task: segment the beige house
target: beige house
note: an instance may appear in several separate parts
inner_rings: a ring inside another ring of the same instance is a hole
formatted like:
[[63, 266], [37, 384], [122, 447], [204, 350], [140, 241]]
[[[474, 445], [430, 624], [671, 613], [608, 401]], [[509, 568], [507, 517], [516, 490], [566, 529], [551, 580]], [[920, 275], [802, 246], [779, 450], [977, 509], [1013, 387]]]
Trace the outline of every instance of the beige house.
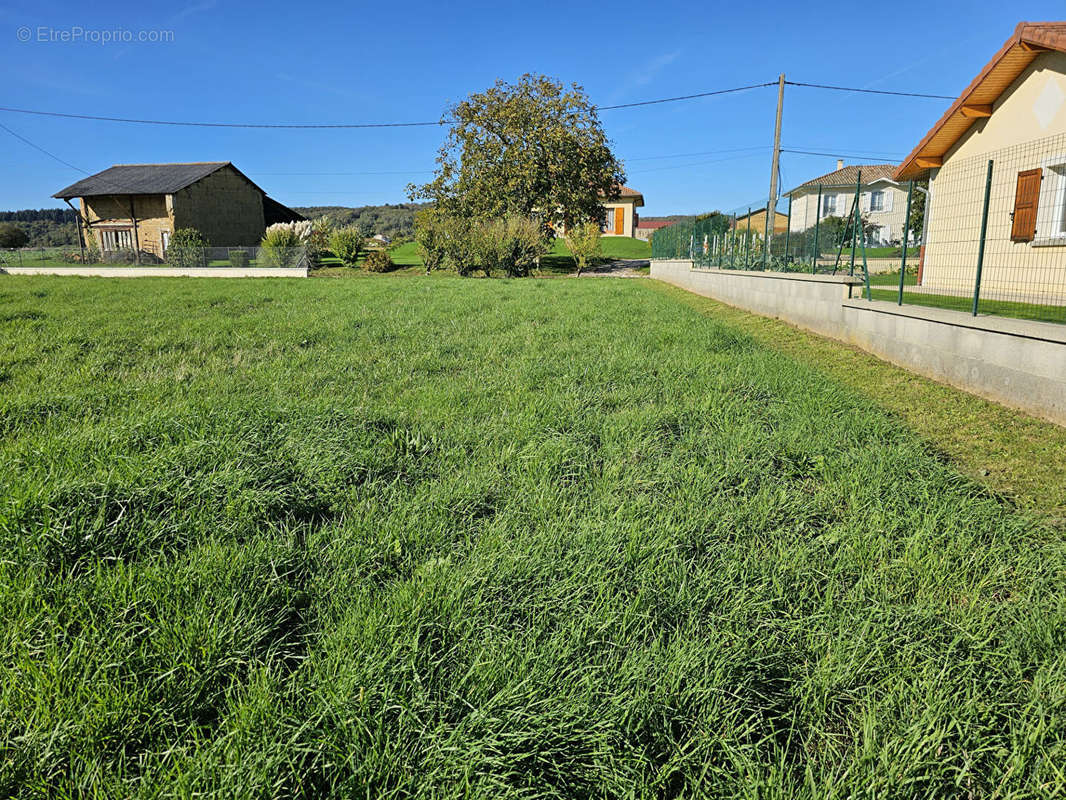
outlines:
[[622, 185], [616, 198], [605, 200], [603, 204], [606, 210], [606, 214], [603, 229], [603, 235], [635, 237], [638, 220], [636, 209], [644, 205], [643, 196], [638, 192]]
[[88, 245], [95, 244], [102, 252], [131, 251], [149, 258], [163, 259], [173, 231], [183, 228], [194, 228], [202, 233], [214, 247], [258, 245], [267, 226], [276, 222], [298, 220], [303, 217], [274, 200], [229, 162], [116, 165], [82, 180], [52, 195], [67, 202], [79, 199], [79, 237]]
[[1066, 301], [1066, 22], [1020, 23], [1012, 35], [894, 173], [895, 180], [930, 179], [919, 281], [924, 289], [966, 294], [973, 291], [980, 238], [980, 227], [990, 159], [993, 164], [981, 286], [982, 297], [1010, 299], [1020, 296], [1054, 302]]
[[802, 232], [814, 226], [817, 221], [829, 217], [846, 217], [851, 212], [857, 180], [861, 178], [860, 212], [874, 226], [866, 244], [873, 246], [893, 244], [902, 241], [905, 222], [907, 189], [892, 178], [896, 166], [891, 164], [857, 165], [846, 166], [838, 159], [837, 170], [807, 181], [786, 194], [791, 203], [790, 232]]
[[[765, 235], [766, 225], [766, 208], [761, 208], [736, 217], [731, 223], [731, 227], [741, 231], [749, 229], [758, 234], [760, 238]], [[775, 211], [773, 233], [784, 233], [788, 227], [788, 215], [779, 211]]]

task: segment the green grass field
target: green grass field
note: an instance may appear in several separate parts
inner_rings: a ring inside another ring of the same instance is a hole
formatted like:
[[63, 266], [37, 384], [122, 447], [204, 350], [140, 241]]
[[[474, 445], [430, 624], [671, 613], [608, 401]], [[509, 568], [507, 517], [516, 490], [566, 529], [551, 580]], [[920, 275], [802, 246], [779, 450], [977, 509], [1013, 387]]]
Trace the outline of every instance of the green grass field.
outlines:
[[352, 281], [0, 278], [0, 627], [0, 795], [31, 797], [876, 797], [1055, 797], [1066, 793], [1066, 549], [1063, 532], [964, 476], [950, 458], [831, 370], [766, 344], [737, 316], [643, 280], [478, 280], [377, 277]]

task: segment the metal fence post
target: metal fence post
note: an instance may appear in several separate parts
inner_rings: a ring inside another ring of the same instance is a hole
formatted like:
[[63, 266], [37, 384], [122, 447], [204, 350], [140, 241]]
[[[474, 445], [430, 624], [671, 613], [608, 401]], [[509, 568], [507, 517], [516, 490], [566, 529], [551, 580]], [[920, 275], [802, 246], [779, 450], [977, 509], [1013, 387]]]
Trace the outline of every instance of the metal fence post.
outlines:
[[906, 268], [909, 227], [914, 187], [913, 179], [909, 184], [905, 214], [902, 247], [902, 254], [898, 288], [898, 294], [897, 305], [901, 306], [903, 302], [903, 297]]
[[751, 240], [751, 209], [749, 206], [747, 214], [747, 223], [745, 237], [744, 260], [744, 269], [747, 270], [750, 265], [750, 259], [749, 259]]
[[818, 190], [818, 194], [816, 208], [816, 218], [814, 242], [814, 249], [812, 261], [812, 274], [815, 274], [817, 270], [817, 263], [819, 255], [819, 244], [820, 222], [821, 215], [822, 193], [823, 186], [819, 183]]
[[993, 160], [989, 159], [987, 167], [986, 182], [983, 205], [975, 285], [973, 299], [972, 313], [975, 317], [978, 312], [985, 246], [986, 233], [993, 171]]
[[783, 262], [786, 266], [788, 263], [788, 258], [790, 238], [791, 219], [792, 209], [792, 196], [789, 194], [789, 200], [787, 216], [786, 230], [784, 244]]

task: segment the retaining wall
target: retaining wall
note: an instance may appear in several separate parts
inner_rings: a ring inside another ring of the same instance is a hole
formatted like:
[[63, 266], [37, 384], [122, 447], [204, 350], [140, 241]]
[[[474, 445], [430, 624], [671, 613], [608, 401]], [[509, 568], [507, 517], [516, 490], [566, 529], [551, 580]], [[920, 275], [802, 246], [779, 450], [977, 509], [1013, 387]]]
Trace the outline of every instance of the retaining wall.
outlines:
[[688, 261], [652, 261], [651, 277], [755, 313], [778, 318], [803, 328], [856, 345], [892, 363], [996, 401], [1066, 425], [1066, 326], [991, 316], [973, 316], [962, 312], [861, 299], [860, 280], [843, 276], [819, 276], [693, 268]]
[[51, 266], [37, 267], [26, 267], [6, 266], [0, 268], [0, 274], [19, 275], [58, 275], [121, 278], [152, 277], [210, 277], [214, 278], [271, 277], [291, 277], [308, 278], [308, 268], [286, 268], [252, 267], [243, 268], [227, 267], [183, 268], [169, 266], [151, 267], [102, 267], [86, 266], [64, 267]]

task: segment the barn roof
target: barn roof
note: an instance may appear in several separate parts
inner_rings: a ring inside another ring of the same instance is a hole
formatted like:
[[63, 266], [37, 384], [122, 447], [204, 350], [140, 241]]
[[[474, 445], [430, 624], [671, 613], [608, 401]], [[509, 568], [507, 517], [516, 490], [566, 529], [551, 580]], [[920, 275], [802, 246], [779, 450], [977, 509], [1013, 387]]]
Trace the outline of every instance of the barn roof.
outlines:
[[120, 194], [172, 194], [227, 166], [235, 168], [230, 162], [199, 162], [191, 163], [135, 164], [116, 165], [81, 180], [56, 193], [53, 197], [63, 199]]
[[990, 115], [992, 106], [1009, 86], [1016, 80], [1040, 53], [1051, 51], [1066, 52], [1066, 22], [1020, 22], [1011, 36], [895, 171], [894, 179], [902, 180], [919, 177], [932, 167], [955, 145], [977, 120]]

